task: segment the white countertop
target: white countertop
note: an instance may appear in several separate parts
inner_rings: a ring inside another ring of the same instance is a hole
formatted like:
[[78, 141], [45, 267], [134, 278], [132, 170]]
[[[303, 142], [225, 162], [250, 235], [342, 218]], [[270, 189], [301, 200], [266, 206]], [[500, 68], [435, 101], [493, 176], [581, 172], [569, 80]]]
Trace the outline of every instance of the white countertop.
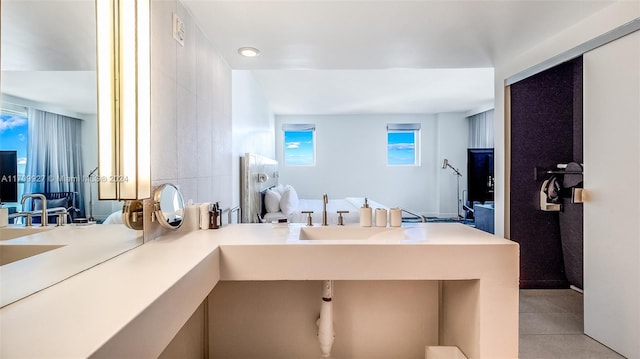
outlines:
[[0, 308], [33, 293], [55, 284], [69, 277], [110, 259], [125, 251], [142, 244], [142, 232], [128, 229], [122, 225], [107, 225], [77, 226], [67, 225], [60, 227], [51, 226], [26, 228], [22, 226], [18, 227], [13, 226], [0, 228], [0, 231], [12, 232], [12, 236], [24, 231], [30, 234], [21, 237], [0, 241], [0, 252], [7, 245], [60, 245], [57, 249], [1, 266], [0, 268]]
[[[289, 228], [276, 228], [263, 224], [230, 225], [218, 230], [199, 230], [183, 235], [167, 235], [114, 258], [35, 294], [0, 309], [0, 357], [157, 357], [219, 280], [230, 280], [419, 279], [430, 280], [477, 279], [482, 281], [480, 307], [481, 312], [494, 312], [493, 318], [480, 323], [481, 343], [478, 353], [509, 353], [506, 357], [517, 357], [517, 310], [519, 255], [516, 243], [455, 223], [415, 224], [408, 229], [411, 235], [367, 240], [295, 240]], [[503, 335], [492, 335], [499, 329]], [[502, 298], [490, 301], [482, 298]]]

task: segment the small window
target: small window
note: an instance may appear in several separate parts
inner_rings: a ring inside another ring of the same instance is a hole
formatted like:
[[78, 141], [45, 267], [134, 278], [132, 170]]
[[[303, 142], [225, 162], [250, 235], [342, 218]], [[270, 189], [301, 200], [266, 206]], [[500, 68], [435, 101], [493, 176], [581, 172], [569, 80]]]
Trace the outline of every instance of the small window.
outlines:
[[417, 166], [420, 164], [419, 153], [419, 142], [420, 124], [399, 124], [396, 123], [387, 125], [387, 165], [396, 165]]
[[311, 166], [315, 165], [315, 125], [311, 124], [283, 124], [284, 140], [284, 159], [285, 165], [294, 166]]
[[[7, 103], [3, 103], [0, 112], [0, 150], [4, 150], [17, 151], [17, 170], [18, 188], [17, 199], [21, 198], [25, 189], [25, 173], [27, 158], [28, 119], [27, 108]], [[21, 211], [21, 207], [18, 202], [17, 210]]]

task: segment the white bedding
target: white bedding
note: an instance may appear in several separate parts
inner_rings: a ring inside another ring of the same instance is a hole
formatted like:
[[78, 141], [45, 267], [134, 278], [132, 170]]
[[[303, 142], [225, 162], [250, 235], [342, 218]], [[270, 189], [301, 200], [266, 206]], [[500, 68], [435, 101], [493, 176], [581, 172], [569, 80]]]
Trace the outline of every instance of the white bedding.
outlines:
[[[269, 223], [286, 218], [291, 223], [306, 223], [308, 215], [301, 212], [304, 211], [313, 211], [312, 218], [314, 223], [322, 223], [322, 217], [323, 203], [322, 199], [299, 199], [298, 205], [295, 211], [288, 216], [281, 212], [266, 213], [264, 217], [264, 222]], [[352, 223], [359, 223], [359, 209], [364, 203], [364, 198], [354, 197], [349, 197], [342, 199], [330, 199], [327, 205], [327, 220], [330, 225], [336, 225], [338, 217], [337, 211], [342, 209], [350, 212], [343, 215], [345, 224]], [[390, 208], [372, 200], [368, 200], [369, 205], [372, 209], [379, 208], [389, 209]]]
[[122, 214], [122, 210], [120, 210], [110, 214], [103, 222], [103, 224], [123, 224]]

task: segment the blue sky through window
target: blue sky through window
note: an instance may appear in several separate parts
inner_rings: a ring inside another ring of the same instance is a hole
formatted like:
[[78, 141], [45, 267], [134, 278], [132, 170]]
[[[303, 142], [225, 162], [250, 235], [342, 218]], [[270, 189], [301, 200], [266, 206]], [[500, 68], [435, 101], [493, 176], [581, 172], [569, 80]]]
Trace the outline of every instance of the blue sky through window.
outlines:
[[387, 152], [387, 163], [390, 165], [416, 165], [416, 156], [415, 149], [416, 151], [415, 131], [406, 131], [394, 132], [388, 131]]
[[[11, 114], [0, 112], [0, 150], [6, 150], [17, 151], [17, 156], [18, 190], [18, 200], [22, 197], [25, 185], [23, 181], [25, 172], [27, 157], [28, 122], [26, 116]], [[17, 205], [17, 210], [20, 211], [21, 207], [19, 203]]]
[[18, 175], [24, 175], [26, 165], [27, 151], [28, 122], [26, 117], [22, 116], [0, 113], [0, 150], [16, 150], [18, 159]]
[[286, 165], [315, 165], [314, 152], [314, 131], [284, 131], [284, 157]]

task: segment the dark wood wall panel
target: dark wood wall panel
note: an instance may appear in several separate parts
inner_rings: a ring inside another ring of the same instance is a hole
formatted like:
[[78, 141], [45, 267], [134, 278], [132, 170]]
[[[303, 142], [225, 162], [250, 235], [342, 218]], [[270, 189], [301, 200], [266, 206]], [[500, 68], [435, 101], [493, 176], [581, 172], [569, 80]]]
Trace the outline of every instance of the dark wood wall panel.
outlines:
[[[521, 256], [521, 288], [553, 288], [566, 287], [568, 284], [564, 273], [558, 212], [545, 212], [540, 210], [539, 201], [539, 192], [543, 181], [534, 179], [535, 167], [550, 168], [559, 163], [566, 163], [574, 160], [574, 149], [581, 154], [582, 150], [581, 92], [581, 58], [555, 67], [511, 85], [511, 179], [510, 202], [510, 238], [520, 244]], [[580, 113], [576, 113], [576, 98], [580, 99]], [[576, 124], [575, 115], [580, 117], [579, 125]], [[579, 139], [574, 139], [575, 131], [579, 132]], [[576, 85], [577, 75], [580, 81]]]

